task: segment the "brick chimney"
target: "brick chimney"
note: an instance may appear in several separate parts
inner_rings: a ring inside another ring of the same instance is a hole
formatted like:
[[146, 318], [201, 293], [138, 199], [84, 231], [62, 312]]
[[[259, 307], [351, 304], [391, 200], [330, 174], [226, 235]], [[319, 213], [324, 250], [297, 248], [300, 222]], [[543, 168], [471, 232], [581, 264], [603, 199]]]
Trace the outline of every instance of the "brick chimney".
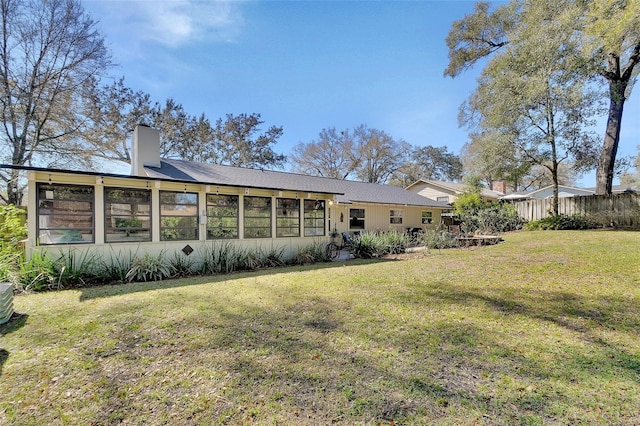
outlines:
[[503, 194], [506, 194], [507, 189], [506, 182], [504, 181], [493, 181], [491, 185], [491, 190], [499, 192]]
[[134, 130], [132, 138], [132, 161], [131, 176], [146, 176], [144, 169], [145, 166], [156, 167], [160, 167], [160, 150], [159, 131], [145, 125], [139, 124]]

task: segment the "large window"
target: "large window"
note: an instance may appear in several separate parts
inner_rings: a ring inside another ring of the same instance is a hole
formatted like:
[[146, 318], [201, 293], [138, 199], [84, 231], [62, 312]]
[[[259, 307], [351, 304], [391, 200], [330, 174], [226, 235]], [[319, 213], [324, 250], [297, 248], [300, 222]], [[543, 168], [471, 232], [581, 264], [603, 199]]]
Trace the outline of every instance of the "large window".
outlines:
[[300, 204], [298, 199], [292, 199], [278, 198], [276, 201], [276, 237], [300, 237]]
[[365, 229], [365, 209], [350, 209], [350, 220], [349, 225], [350, 229], [361, 230]]
[[151, 191], [147, 189], [113, 188], [105, 188], [105, 242], [123, 242], [130, 241], [135, 242], [151, 240], [151, 221], [150, 217], [151, 205]]
[[87, 243], [94, 243], [94, 188], [90, 186], [54, 184], [37, 184], [37, 191], [37, 231], [39, 243], [44, 244]]
[[390, 224], [402, 224], [403, 222], [403, 210], [390, 209]]
[[325, 236], [325, 201], [321, 200], [304, 200], [304, 236]]
[[180, 192], [160, 191], [160, 232], [161, 240], [165, 241], [178, 240], [198, 240], [198, 193]]
[[271, 198], [265, 197], [260, 197], [244, 196], [244, 238], [267, 238], [271, 237]]
[[207, 194], [207, 239], [227, 239], [238, 238], [238, 233], [239, 197], [236, 195], [227, 195]]

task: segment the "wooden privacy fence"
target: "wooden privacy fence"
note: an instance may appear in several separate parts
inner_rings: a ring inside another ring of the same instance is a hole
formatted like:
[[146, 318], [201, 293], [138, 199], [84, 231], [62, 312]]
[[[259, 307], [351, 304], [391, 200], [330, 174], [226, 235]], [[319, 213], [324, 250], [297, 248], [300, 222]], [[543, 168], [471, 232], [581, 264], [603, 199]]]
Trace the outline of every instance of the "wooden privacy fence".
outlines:
[[[605, 195], [599, 195], [579, 196], [559, 198], [558, 206], [559, 214], [570, 215], [582, 215], [595, 222], [604, 226], [629, 227], [640, 228], [640, 195], [636, 193], [621, 193], [609, 196]], [[553, 209], [553, 199], [534, 199], [514, 202], [514, 204], [520, 216], [529, 221], [538, 220], [550, 216]]]

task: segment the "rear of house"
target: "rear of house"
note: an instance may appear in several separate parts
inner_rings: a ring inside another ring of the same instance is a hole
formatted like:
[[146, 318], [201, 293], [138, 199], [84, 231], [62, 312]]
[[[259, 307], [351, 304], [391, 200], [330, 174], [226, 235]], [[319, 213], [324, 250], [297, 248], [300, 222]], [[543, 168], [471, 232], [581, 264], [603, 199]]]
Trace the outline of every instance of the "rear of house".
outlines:
[[318, 242], [327, 241], [331, 232], [350, 232], [424, 229], [440, 224], [441, 213], [447, 206], [398, 187], [324, 178], [281, 172], [198, 163], [172, 159], [161, 159], [159, 155], [159, 133], [153, 129], [139, 125], [135, 130], [132, 142], [133, 160], [131, 175], [34, 168], [27, 168], [28, 187], [29, 235], [26, 246], [28, 256], [36, 250], [52, 254], [73, 250], [88, 251], [100, 255], [105, 262], [115, 258], [164, 253], [190, 256], [220, 242], [229, 242], [242, 249], [283, 250], [285, 257], [293, 257], [302, 247]]

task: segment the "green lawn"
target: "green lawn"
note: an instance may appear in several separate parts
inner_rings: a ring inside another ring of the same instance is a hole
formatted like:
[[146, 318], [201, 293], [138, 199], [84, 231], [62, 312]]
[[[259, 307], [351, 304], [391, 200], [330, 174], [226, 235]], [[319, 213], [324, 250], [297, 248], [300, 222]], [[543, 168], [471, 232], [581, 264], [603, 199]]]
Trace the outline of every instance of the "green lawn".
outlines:
[[435, 251], [411, 260], [355, 261], [144, 284], [131, 284], [17, 296], [14, 308], [23, 316], [0, 328], [0, 425], [76, 425], [345, 424], [640, 424], [640, 233], [599, 231], [515, 233], [505, 236], [505, 242], [492, 247]]

